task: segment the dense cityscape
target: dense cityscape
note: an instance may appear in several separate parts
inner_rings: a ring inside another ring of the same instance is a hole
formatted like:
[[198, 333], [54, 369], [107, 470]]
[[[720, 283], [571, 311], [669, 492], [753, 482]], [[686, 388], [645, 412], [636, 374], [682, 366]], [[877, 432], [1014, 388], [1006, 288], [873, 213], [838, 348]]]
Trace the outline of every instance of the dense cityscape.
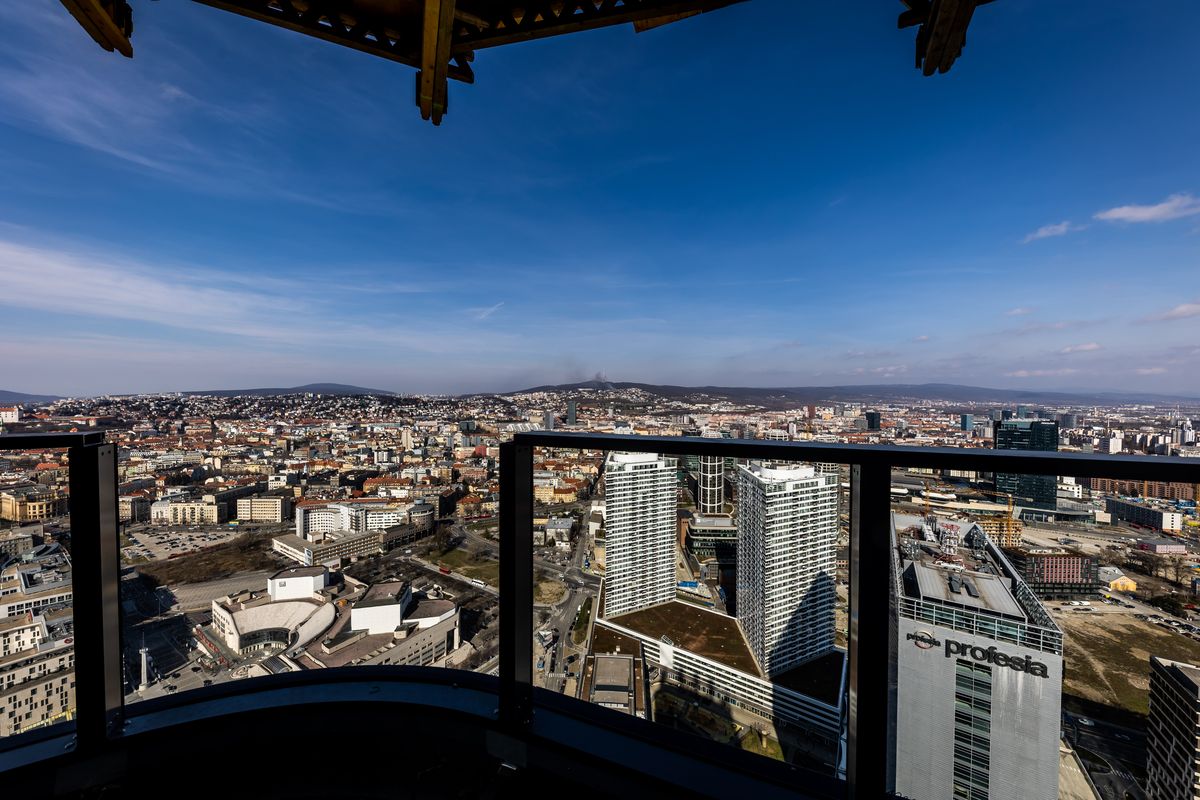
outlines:
[[[6, 433], [96, 429], [117, 446], [126, 701], [135, 702], [250, 677], [354, 665], [421, 665], [496, 673], [499, 611], [499, 445], [519, 432], [550, 430], [616, 434], [1199, 457], [1197, 406], [961, 402], [957, 400], [828, 401], [796, 406], [595, 382], [508, 394], [440, 397], [304, 392], [136, 395], [26, 402], [0, 408]], [[1192, 713], [1200, 681], [1198, 485], [913, 469], [893, 471], [890, 570], [895, 609], [896, 740], [895, 793], [905, 796], [1024, 797], [1166, 797], [1171, 783], [1200, 775], [1194, 741], [1184, 764], [1172, 715]], [[535, 682], [548, 690], [831, 775], [844, 771], [849, 484], [845, 465], [783, 463], [544, 448], [534, 455]], [[0, 635], [0, 735], [10, 736], [72, 718], [74, 707], [69, 469], [65, 452], [5, 452], [0, 463]]]

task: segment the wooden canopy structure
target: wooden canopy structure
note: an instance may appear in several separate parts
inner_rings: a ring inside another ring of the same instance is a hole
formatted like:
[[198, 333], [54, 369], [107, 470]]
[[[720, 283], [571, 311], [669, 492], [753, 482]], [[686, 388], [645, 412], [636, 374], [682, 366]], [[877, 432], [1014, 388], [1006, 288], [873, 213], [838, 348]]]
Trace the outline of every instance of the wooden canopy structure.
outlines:
[[[449, 80], [472, 83], [475, 77], [471, 65], [477, 50], [630, 22], [639, 32], [747, 0], [194, 0], [210, 6], [395, 61], [417, 69], [416, 99], [423, 118], [439, 125], [447, 110]], [[926, 75], [947, 71], [961, 53], [975, 7], [992, 0], [900, 0], [908, 8], [899, 16], [899, 28], [918, 26], [916, 63]], [[127, 0], [60, 0], [101, 47], [132, 57], [133, 13]]]

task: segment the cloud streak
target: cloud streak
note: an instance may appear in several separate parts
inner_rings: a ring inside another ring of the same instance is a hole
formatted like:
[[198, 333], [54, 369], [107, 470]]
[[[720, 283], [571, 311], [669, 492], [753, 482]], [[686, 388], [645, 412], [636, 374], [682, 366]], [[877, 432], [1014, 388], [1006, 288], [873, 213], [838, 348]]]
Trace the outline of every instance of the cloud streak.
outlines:
[[1084, 344], [1070, 345], [1063, 348], [1058, 352], [1064, 354], [1068, 354], [1099, 351], [1104, 348], [1098, 343], [1094, 342], [1082, 343]]
[[1195, 317], [1200, 316], [1200, 301], [1195, 301], [1181, 304], [1161, 313], [1147, 317], [1145, 321], [1170, 321]]
[[504, 301], [497, 303], [493, 306], [481, 309], [474, 309], [473, 314], [474, 318], [479, 321], [486, 320], [504, 306]]
[[1175, 193], [1160, 203], [1148, 205], [1128, 205], [1115, 207], [1095, 214], [1094, 219], [1111, 222], [1140, 223], [1158, 223], [1200, 214], [1200, 200], [1188, 193]]
[[1062, 236], [1067, 234], [1085, 229], [1086, 226], [1077, 226], [1068, 221], [1052, 224], [1042, 226], [1035, 231], [1027, 235], [1021, 240], [1024, 245], [1034, 241], [1042, 239]]
[[1005, 373], [1007, 377], [1021, 378], [1040, 377], [1049, 377], [1070, 375], [1078, 372], [1078, 370], [1073, 368], [1060, 368], [1058, 369], [1039, 369], [1031, 370], [1023, 369]]

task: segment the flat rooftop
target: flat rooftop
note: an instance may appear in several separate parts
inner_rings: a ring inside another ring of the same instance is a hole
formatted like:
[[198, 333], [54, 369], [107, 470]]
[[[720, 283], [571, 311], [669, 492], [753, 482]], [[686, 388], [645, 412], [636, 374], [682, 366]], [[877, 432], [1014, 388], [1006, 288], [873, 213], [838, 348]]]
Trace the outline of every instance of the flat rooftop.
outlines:
[[763, 676], [735, 619], [729, 616], [677, 601], [668, 603], [610, 618], [615, 623], [657, 640], [667, 637], [678, 647], [755, 676]]
[[844, 665], [847, 654], [841, 651], [833, 651], [789, 670], [775, 677], [772, 682], [790, 689], [832, 706], [840, 706], [840, 694]]
[[281, 579], [318, 576], [323, 574], [327, 571], [324, 566], [319, 565], [315, 566], [300, 566], [283, 569], [271, 576], [271, 580]]
[[961, 572], [942, 569], [923, 562], [912, 562], [905, 567], [906, 579], [911, 570], [920, 598], [989, 612], [1022, 620], [1026, 619], [1025, 613], [1013, 598], [1009, 588], [1009, 581], [994, 574], [965, 570]]

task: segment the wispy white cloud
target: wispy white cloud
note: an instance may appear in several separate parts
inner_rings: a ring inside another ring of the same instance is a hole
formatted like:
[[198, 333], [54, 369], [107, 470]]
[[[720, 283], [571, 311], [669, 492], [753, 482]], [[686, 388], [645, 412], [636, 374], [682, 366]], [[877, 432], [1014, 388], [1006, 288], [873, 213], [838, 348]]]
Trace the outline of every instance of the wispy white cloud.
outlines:
[[1116, 207], [1094, 214], [1096, 219], [1105, 221], [1134, 223], [1155, 222], [1163, 222], [1200, 214], [1200, 200], [1188, 193], [1175, 193], [1160, 203], [1148, 205], [1128, 205]]
[[1023, 378], [1036, 377], [1046, 377], [1070, 375], [1078, 372], [1078, 370], [1073, 368], [1061, 368], [1059, 369], [1039, 369], [1031, 370], [1023, 369], [1005, 373], [1007, 377]]
[[898, 365], [891, 365], [879, 366], [871, 368], [858, 368], [854, 370], [854, 374], [863, 375], [867, 374], [880, 377], [893, 377], [909, 373], [909, 367], [903, 363]]
[[1200, 316], [1200, 301], [1194, 301], [1181, 304], [1161, 313], [1152, 315], [1146, 318], [1145, 321], [1169, 321], [1183, 319]]
[[1060, 353], [1067, 354], [1098, 351], [1104, 348], [1098, 342], [1089, 342], [1080, 344], [1066, 346], [1060, 350]]
[[1072, 232], [1076, 232], [1085, 229], [1087, 226], [1074, 225], [1069, 221], [1064, 221], [1059, 223], [1044, 225], [1035, 231], [1027, 235], [1021, 240], [1023, 244], [1027, 244], [1033, 241], [1048, 238], [1062, 236]]
[[1033, 309], [1025, 307], [1016, 307], [1005, 312], [1005, 316], [1022, 316], [1032, 313]]
[[475, 319], [480, 321], [488, 319], [502, 307], [505, 305], [503, 301], [489, 307], [480, 309], [472, 309], [473, 315]]
[[918, 343], [922, 343], [930, 341], [931, 337], [927, 335], [919, 335], [915, 337], [911, 340]]
[[1169, 371], [1163, 367], [1146, 367], [1144, 368], [1137, 368], [1135, 371], [1136, 374], [1146, 376], [1164, 374]]

